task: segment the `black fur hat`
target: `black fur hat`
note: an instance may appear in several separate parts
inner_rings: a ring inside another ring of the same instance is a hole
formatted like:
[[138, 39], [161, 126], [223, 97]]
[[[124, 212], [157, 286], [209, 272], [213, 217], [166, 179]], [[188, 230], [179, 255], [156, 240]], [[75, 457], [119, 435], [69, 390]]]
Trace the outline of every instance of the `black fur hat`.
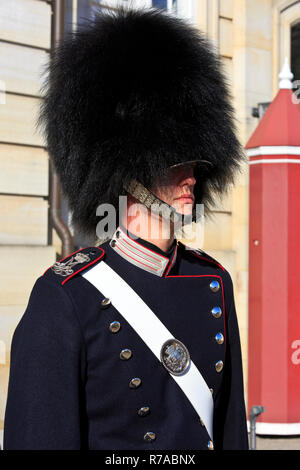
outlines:
[[58, 173], [72, 213], [72, 223], [82, 234], [94, 235], [99, 218], [95, 212], [100, 203], [111, 203], [118, 207], [118, 196], [127, 194], [122, 186], [134, 178], [147, 187], [168, 167], [182, 162], [202, 159], [211, 162], [206, 166], [200, 166], [196, 175], [195, 203], [205, 203], [205, 215], [209, 215], [215, 194], [224, 194], [234, 179], [234, 175], [244, 157], [243, 150], [235, 134], [236, 130], [228, 86], [222, 72], [220, 60], [203, 33], [183, 20], [154, 8], [136, 10], [121, 8], [115, 12], [98, 12], [94, 20], [88, 22], [76, 32], [70, 33], [58, 46], [47, 68], [42, 90], [44, 96], [37, 125], [43, 128], [50, 157]]

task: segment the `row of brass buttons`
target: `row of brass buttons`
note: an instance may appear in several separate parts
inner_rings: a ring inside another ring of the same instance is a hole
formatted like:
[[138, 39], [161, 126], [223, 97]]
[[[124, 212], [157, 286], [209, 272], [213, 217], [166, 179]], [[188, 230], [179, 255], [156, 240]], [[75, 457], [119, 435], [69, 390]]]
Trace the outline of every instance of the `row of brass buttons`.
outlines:
[[[213, 316], [213, 317], [217, 319], [221, 317], [222, 313], [222, 309], [218, 306], [216, 306], [212, 308], [211, 312]], [[214, 292], [218, 292], [220, 288], [220, 285], [218, 281], [214, 280], [212, 281], [211, 281], [209, 286], [213, 293]], [[216, 342], [219, 344], [223, 344], [224, 340], [224, 335], [220, 332], [218, 332], [215, 337]], [[219, 360], [215, 365], [215, 368], [218, 373], [222, 371], [223, 367], [223, 361]]]
[[[222, 313], [221, 307], [217, 306], [212, 308], [211, 312], [213, 316], [213, 317], [217, 319], [221, 317]], [[213, 280], [210, 284], [210, 288], [213, 292], [217, 292], [219, 290], [220, 286], [218, 282], [218, 281]], [[223, 344], [224, 340], [223, 333], [219, 332], [215, 335], [215, 339], [218, 344]], [[220, 373], [223, 368], [223, 363], [222, 361], [218, 361], [215, 365], [216, 371]], [[210, 439], [207, 445], [207, 446], [209, 450], [214, 450], [214, 446], [212, 441]], [[200, 417], [200, 422], [202, 426], [205, 426], [204, 422], [203, 422]], [[213, 394], [213, 390], [214, 389], [210, 388], [211, 393]]]
[[[123, 349], [120, 354], [120, 358], [123, 360], [127, 360], [131, 358], [132, 356], [132, 351], [128, 349]], [[147, 416], [150, 412], [150, 407], [146, 406], [142, 406], [137, 412], [137, 414], [141, 417]], [[133, 378], [129, 383], [129, 387], [133, 389], [137, 388], [141, 385], [141, 381], [142, 382], [140, 378]], [[144, 436], [144, 440], [148, 442], [152, 442], [156, 437], [155, 433], [151, 432], [147, 432]]]
[[[211, 312], [213, 316], [213, 317], [217, 319], [221, 317], [222, 313], [222, 309], [218, 306], [216, 306], [212, 308]], [[210, 289], [214, 292], [218, 292], [220, 285], [218, 281], [215, 280], [210, 283]], [[215, 341], [219, 344], [223, 344], [224, 340], [224, 335], [220, 332], [218, 332], [215, 337]], [[215, 365], [215, 368], [218, 373], [222, 371], [223, 367], [223, 363], [220, 359]], [[212, 441], [210, 440], [208, 443], [208, 449], [210, 450], [214, 450], [214, 446]], [[214, 389], [210, 389], [212, 394]]]
[[[120, 360], [129, 360], [132, 356], [132, 352], [129, 348], [124, 348], [120, 353]], [[119, 321], [114, 321], [110, 323], [109, 328], [110, 332], [115, 334], [120, 331], [121, 325]], [[136, 389], [140, 386], [142, 382], [140, 378], [134, 377], [136, 378], [131, 379], [128, 386], [132, 389]], [[142, 417], [147, 416], [150, 412], [150, 407], [146, 406], [142, 406], [137, 412], [138, 416]], [[148, 431], [144, 436], [144, 440], [147, 442], [153, 442], [156, 438], [156, 433]], [[102, 308], [108, 308], [111, 304], [110, 299], [106, 298], [102, 300], [101, 305]]]

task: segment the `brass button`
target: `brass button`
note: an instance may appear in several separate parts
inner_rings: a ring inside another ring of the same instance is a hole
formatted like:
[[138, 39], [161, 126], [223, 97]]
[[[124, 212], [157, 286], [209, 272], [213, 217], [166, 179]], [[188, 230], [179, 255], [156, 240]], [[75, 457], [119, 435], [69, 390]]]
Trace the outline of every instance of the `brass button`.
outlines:
[[142, 417], [148, 415], [150, 412], [150, 408], [146, 406], [141, 408], [138, 411], [138, 415]]
[[219, 344], [223, 344], [224, 340], [224, 337], [222, 333], [220, 332], [218, 332], [215, 337], [216, 342]]
[[213, 388], [210, 388], [210, 391], [213, 396], [214, 391]]
[[212, 308], [211, 312], [213, 316], [213, 317], [217, 319], [221, 317], [222, 313], [222, 309], [218, 306], [216, 306]]
[[156, 434], [152, 432], [147, 432], [144, 436], [144, 440], [148, 442], [151, 442], [155, 440], [156, 438]]
[[219, 360], [221, 361], [218, 361], [215, 365], [216, 370], [218, 373], [222, 371], [223, 367], [223, 361]]
[[112, 333], [116, 333], [120, 330], [121, 326], [119, 322], [117, 321], [112, 321], [114, 322], [110, 323], [109, 328]]
[[125, 360], [127, 360], [131, 358], [132, 356], [132, 351], [129, 349], [123, 349], [120, 354], [120, 359]]
[[220, 286], [219, 282], [215, 280], [211, 281], [210, 285], [210, 289], [214, 292], [217, 292], [219, 290]]
[[133, 389], [134, 389], [138, 388], [141, 384], [141, 382], [142, 382], [140, 378], [133, 378], [129, 383], [129, 387]]
[[210, 440], [208, 443], [208, 449], [210, 450], [214, 450], [214, 446], [212, 441]]
[[205, 426], [205, 425], [201, 418], [200, 417], [200, 422], [203, 427]]
[[104, 309], [105, 309], [111, 305], [111, 302], [109, 298], [104, 298], [101, 302], [101, 308]]

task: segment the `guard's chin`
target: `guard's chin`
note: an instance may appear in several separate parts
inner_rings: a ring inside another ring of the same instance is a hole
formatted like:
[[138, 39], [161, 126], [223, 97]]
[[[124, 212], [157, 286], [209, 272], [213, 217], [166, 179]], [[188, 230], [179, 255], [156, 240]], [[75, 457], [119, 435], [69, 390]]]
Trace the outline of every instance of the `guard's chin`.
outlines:
[[188, 216], [192, 215], [193, 211], [193, 203], [186, 203], [177, 201], [173, 201], [175, 202], [172, 205], [176, 210], [179, 213], [183, 215]]

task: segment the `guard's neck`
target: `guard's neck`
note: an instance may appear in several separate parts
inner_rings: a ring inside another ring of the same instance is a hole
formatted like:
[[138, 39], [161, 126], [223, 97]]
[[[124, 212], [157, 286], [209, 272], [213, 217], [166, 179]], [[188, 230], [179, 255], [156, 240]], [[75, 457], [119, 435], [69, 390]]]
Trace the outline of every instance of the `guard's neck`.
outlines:
[[121, 222], [124, 228], [136, 236], [153, 244], [165, 252], [167, 252], [173, 243], [175, 238], [174, 233], [174, 224], [171, 222], [161, 217], [154, 214], [148, 209], [139, 203], [132, 202], [128, 202], [127, 210], [127, 214], [121, 217]]

